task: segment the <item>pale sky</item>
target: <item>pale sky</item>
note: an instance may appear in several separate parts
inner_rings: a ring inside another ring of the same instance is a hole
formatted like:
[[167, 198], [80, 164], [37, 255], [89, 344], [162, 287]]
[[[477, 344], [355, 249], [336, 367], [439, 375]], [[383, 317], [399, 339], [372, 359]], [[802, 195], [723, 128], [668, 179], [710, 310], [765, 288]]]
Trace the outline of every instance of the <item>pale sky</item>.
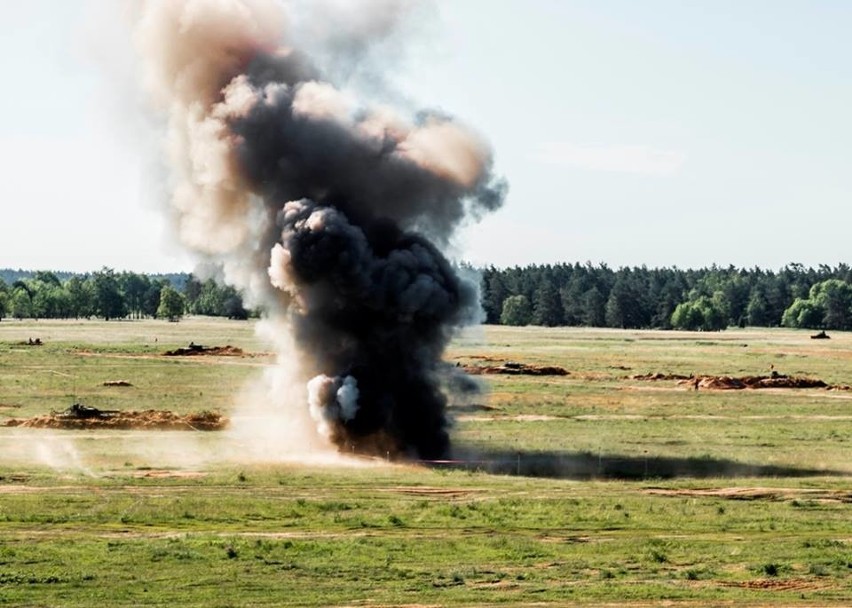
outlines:
[[[511, 183], [506, 207], [460, 234], [459, 252], [465, 260], [498, 266], [587, 261], [598, 264], [697, 267], [713, 264], [776, 269], [791, 261], [808, 265], [848, 263], [852, 206], [852, 2], [845, 0], [438, 0], [435, 18], [414, 40], [403, 62], [397, 61], [387, 80], [405, 97], [448, 112], [477, 129], [494, 147], [498, 170]], [[5, 3], [0, 14], [0, 65], [4, 81], [0, 104], [0, 267], [88, 271], [106, 267], [152, 272], [192, 270], [192, 260], [170, 242], [163, 207], [165, 186], [154, 156], [156, 134], [148, 131], [131, 92], [134, 75], [126, 53], [127, 30], [117, 23], [113, 28], [84, 0], [31, 0]]]

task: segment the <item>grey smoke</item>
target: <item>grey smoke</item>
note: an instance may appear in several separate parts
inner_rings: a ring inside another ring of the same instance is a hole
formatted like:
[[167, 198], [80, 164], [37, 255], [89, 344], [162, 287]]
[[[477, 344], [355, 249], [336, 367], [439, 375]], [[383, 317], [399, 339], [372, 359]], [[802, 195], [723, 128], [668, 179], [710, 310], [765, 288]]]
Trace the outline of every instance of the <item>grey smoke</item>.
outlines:
[[[506, 183], [493, 175], [491, 150], [483, 138], [444, 113], [424, 110], [412, 116], [389, 107], [371, 104], [329, 81], [309, 56], [288, 43], [286, 24], [291, 21], [276, 2], [240, 0], [164, 0], [145, 3], [138, 31], [152, 93], [169, 117], [169, 156], [176, 175], [172, 202], [184, 243], [222, 266], [224, 275], [291, 335], [297, 347], [299, 374], [307, 388], [307, 407], [321, 434], [344, 450], [434, 458], [448, 453], [445, 387], [465, 384], [447, 381], [448, 370], [441, 357], [456, 329], [477, 319], [479, 312], [477, 285], [460, 274], [441, 252], [461, 222], [499, 208], [506, 193]], [[349, 48], [369, 49], [371, 36], [386, 39], [395, 13], [381, 13], [372, 28], [366, 15], [360, 39], [350, 38]], [[384, 1], [373, 6], [402, 7], [405, 3]]]

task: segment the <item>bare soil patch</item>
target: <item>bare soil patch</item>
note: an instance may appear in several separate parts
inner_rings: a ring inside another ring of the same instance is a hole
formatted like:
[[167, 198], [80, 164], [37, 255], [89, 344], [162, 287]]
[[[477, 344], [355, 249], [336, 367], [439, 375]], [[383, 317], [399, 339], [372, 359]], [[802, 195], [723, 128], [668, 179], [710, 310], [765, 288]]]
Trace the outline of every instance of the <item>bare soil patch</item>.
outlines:
[[505, 362], [499, 365], [488, 365], [484, 366], [474, 365], [469, 365], [463, 366], [464, 371], [471, 375], [493, 375], [497, 374], [514, 375], [549, 376], [564, 376], [570, 374], [567, 370], [559, 366], [538, 365], [513, 362]]
[[852, 491], [817, 489], [765, 487], [726, 487], [722, 488], [681, 489], [651, 488], [644, 490], [645, 493], [654, 495], [678, 497], [710, 497], [749, 501], [754, 500], [778, 500], [805, 499], [852, 503]]
[[55, 493], [67, 491], [75, 491], [80, 488], [76, 486], [47, 486], [25, 485], [0, 485], [0, 494], [15, 495], [22, 494]]
[[213, 431], [222, 430], [227, 427], [229, 419], [216, 412], [197, 412], [181, 415], [174, 412], [162, 410], [124, 411], [104, 411], [88, 408], [75, 410], [73, 406], [69, 410], [23, 419], [11, 419], [4, 422], [1, 426], [12, 427], [58, 429], [81, 429], [85, 430], [100, 429], [129, 430], [180, 430]]
[[192, 342], [186, 347], [181, 347], [177, 349], [164, 352], [163, 356], [230, 356], [239, 357], [252, 356], [240, 348], [229, 345], [221, 346], [205, 346]]
[[456, 419], [460, 421], [471, 422], [489, 422], [504, 421], [527, 422], [535, 422], [550, 421], [562, 419], [561, 417], [549, 415], [541, 415], [522, 414], [518, 415], [504, 416], [499, 415], [489, 416], [465, 415], [458, 416]]
[[455, 412], [464, 412], [469, 413], [473, 412], [494, 411], [500, 409], [490, 405], [473, 403], [471, 404], [454, 404], [449, 407], [449, 409]]
[[454, 498], [467, 496], [473, 493], [473, 490], [462, 488], [447, 488], [424, 486], [397, 486], [388, 488], [387, 491], [419, 496], [432, 496], [448, 498]]
[[188, 471], [161, 469], [153, 469], [149, 470], [139, 470], [132, 473], [131, 476], [137, 478], [172, 479], [193, 479], [206, 477], [207, 473], [199, 471]]
[[799, 578], [768, 578], [766, 579], [757, 579], [734, 582], [722, 582], [721, 585], [727, 587], [736, 587], [750, 589], [760, 589], [776, 591], [797, 591], [827, 589], [833, 586], [819, 581]]
[[630, 379], [636, 380], [655, 381], [684, 380], [693, 379], [693, 376], [690, 376], [678, 374], [666, 374], [657, 372], [657, 373], [638, 374], [630, 376]]
[[852, 387], [845, 385], [830, 385], [820, 379], [798, 376], [790, 376], [773, 372], [770, 376], [746, 376], [738, 377], [723, 375], [692, 375], [688, 376], [677, 374], [649, 373], [630, 376], [631, 380], [656, 381], [676, 381], [678, 385], [694, 389], [719, 390], [766, 389], [806, 389], [819, 388], [829, 390], [852, 390]]

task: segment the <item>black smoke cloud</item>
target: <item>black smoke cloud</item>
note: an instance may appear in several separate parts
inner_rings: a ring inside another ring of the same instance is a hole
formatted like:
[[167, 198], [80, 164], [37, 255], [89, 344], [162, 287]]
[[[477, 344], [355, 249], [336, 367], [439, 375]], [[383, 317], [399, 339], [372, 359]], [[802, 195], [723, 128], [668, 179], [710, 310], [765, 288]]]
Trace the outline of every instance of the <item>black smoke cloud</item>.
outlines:
[[[357, 409], [351, 419], [336, 415], [330, 419], [330, 436], [337, 444], [360, 451], [387, 452], [410, 452], [429, 459], [446, 454], [449, 445], [444, 411], [445, 397], [439, 388], [441, 356], [454, 328], [466, 322], [477, 301], [475, 287], [461, 280], [434, 245], [418, 234], [402, 231], [392, 223], [377, 221], [361, 226], [353, 225], [340, 209], [304, 200], [288, 204], [280, 215], [283, 231], [279, 252], [288, 251], [290, 276], [278, 285], [290, 290], [298, 302], [293, 307], [293, 328], [296, 339], [319, 372], [335, 378], [354, 378], [358, 390]], [[326, 394], [321, 401], [326, 408], [339, 408], [336, 395]]]
[[475, 320], [478, 309], [476, 285], [462, 278], [441, 251], [462, 221], [500, 207], [506, 191], [505, 183], [493, 175], [491, 150], [480, 137], [441, 112], [420, 112], [410, 119], [392, 109], [367, 105], [327, 81], [306, 55], [281, 43], [259, 18], [274, 9], [267, 3], [193, 1], [149, 3], [143, 21], [152, 32], [168, 32], [175, 52], [150, 69], [169, 110], [171, 152], [177, 178], [173, 202], [185, 242], [221, 263], [234, 283], [267, 309], [269, 316], [284, 321], [297, 347], [301, 374], [307, 386], [307, 406], [320, 434], [343, 450], [435, 459], [448, 453], [446, 375], [442, 354], [456, 329]]

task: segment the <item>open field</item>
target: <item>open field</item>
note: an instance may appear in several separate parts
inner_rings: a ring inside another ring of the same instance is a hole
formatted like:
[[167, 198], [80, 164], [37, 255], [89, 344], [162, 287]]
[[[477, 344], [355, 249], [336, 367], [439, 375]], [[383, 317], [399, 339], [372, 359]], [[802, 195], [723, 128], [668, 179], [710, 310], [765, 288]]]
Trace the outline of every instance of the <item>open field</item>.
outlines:
[[[453, 437], [460, 463], [420, 466], [328, 458], [326, 464], [240, 457], [245, 446], [227, 433], [144, 431], [67, 431], [0, 428], [0, 605], [179, 605], [196, 606], [291, 605], [530, 605], [555, 604], [845, 606], [852, 604], [852, 391], [819, 389], [693, 390], [675, 382], [630, 379], [645, 373], [745, 375], [780, 373], [821, 379], [832, 385], [852, 385], [852, 334], [832, 333], [832, 340], [812, 341], [804, 331], [738, 330], [709, 334], [599, 330], [485, 327], [471, 330], [454, 343], [447, 360], [467, 365], [509, 361], [563, 366], [570, 374], [558, 377], [484, 376], [485, 393], [453, 405]], [[214, 410], [234, 414], [240, 388], [273, 360], [248, 323], [193, 318], [178, 322], [0, 322], [0, 421], [64, 409], [76, 401], [104, 409]], [[189, 343], [238, 346], [254, 356], [168, 358], [161, 353]], [[21, 344], [38, 336], [43, 346]], [[120, 379], [132, 386], [103, 386]]]

